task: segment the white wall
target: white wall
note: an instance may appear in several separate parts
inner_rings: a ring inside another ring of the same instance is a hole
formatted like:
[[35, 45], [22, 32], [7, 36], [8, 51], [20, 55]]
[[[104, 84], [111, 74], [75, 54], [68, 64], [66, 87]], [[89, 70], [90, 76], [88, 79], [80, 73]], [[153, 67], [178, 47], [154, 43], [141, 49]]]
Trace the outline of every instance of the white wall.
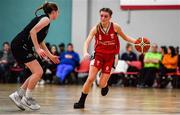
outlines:
[[72, 0], [72, 34], [70, 35], [72, 35], [71, 39], [72, 37], [72, 42], [74, 46], [75, 51], [79, 53], [80, 55], [80, 57], [82, 57], [83, 51], [83, 45], [87, 35], [88, 17], [88, 0]]
[[[99, 22], [99, 10], [103, 7], [108, 7], [112, 9], [113, 11], [112, 21], [119, 23], [124, 32], [128, 35], [132, 37], [137, 38], [141, 36], [149, 38], [153, 43], [157, 43], [160, 45], [167, 45], [180, 46], [180, 10], [147, 10], [135, 11], [131, 11], [131, 20], [130, 24], [127, 24], [128, 16], [128, 11], [122, 11], [120, 8], [120, 0], [90, 0], [88, 1], [84, 0], [86, 1], [88, 5], [87, 9], [88, 9], [88, 16], [86, 21], [83, 20], [85, 18], [81, 18], [82, 20], [78, 20], [80, 23], [74, 27], [72, 28], [76, 28], [82, 26], [85, 28], [85, 24], [88, 31], [85, 32], [84, 30], [80, 31], [76, 31], [76, 35], [77, 34], [83, 37], [78, 38], [79, 39], [81, 38], [81, 42], [83, 42], [85, 36], [93, 26]], [[126, 42], [124, 41], [120, 38], [121, 44], [121, 53], [126, 50], [125, 49]], [[72, 40], [76, 42], [72, 42], [75, 44], [78, 44], [77, 47], [81, 47], [80, 46], [79, 42]], [[82, 48], [77, 49], [80, 50], [77, 52], [81, 52]], [[79, 2], [82, 0], [75, 0], [76, 2], [79, 1]], [[91, 46], [91, 52], [93, 48]], [[85, 11], [81, 11], [82, 13]]]

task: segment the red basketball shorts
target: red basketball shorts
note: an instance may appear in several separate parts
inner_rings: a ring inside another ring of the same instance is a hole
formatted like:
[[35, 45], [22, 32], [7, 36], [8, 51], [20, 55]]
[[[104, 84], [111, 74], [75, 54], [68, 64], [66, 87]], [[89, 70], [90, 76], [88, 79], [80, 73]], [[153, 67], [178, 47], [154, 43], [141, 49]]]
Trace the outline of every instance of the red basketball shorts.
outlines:
[[97, 67], [98, 69], [102, 71], [102, 73], [110, 74], [112, 69], [116, 67], [116, 63], [115, 63], [118, 58], [119, 57], [115, 54], [107, 54], [99, 53], [95, 53], [93, 59], [94, 60], [92, 60], [90, 65], [93, 66]]

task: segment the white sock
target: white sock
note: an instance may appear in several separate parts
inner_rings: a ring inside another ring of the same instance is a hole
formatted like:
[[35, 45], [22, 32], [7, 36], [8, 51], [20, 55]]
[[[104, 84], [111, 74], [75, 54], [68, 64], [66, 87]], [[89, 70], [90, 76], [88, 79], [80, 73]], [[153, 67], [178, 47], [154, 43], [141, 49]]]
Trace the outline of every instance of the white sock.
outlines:
[[26, 95], [25, 96], [29, 98], [33, 97], [32, 96], [32, 90], [28, 89], [26, 91]]
[[17, 91], [17, 92], [19, 95], [19, 96], [23, 97], [25, 94], [26, 90], [22, 88], [19, 88]]

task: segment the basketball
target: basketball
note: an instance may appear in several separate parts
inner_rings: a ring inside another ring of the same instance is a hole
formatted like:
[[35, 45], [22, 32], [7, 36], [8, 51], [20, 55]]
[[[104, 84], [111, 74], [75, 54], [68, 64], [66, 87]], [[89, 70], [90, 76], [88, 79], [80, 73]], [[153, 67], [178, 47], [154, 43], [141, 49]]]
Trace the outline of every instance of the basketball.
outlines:
[[141, 37], [139, 38], [135, 41], [135, 48], [138, 52], [143, 53], [147, 52], [149, 50], [150, 46], [150, 42], [148, 38]]

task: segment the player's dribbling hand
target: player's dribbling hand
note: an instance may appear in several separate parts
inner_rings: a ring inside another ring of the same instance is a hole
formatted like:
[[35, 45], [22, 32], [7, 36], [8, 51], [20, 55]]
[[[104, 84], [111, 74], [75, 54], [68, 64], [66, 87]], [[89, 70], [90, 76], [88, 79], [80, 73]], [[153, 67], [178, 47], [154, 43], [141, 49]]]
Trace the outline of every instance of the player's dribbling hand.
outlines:
[[85, 53], [83, 57], [83, 58], [88, 60], [89, 58], [90, 60], [90, 54], [89, 53]]
[[60, 63], [59, 57], [54, 55], [49, 58], [53, 61], [53, 63], [57, 64]]
[[38, 49], [36, 49], [36, 51], [40, 58], [45, 58], [46, 56], [46, 54], [44, 50], [40, 48]]

